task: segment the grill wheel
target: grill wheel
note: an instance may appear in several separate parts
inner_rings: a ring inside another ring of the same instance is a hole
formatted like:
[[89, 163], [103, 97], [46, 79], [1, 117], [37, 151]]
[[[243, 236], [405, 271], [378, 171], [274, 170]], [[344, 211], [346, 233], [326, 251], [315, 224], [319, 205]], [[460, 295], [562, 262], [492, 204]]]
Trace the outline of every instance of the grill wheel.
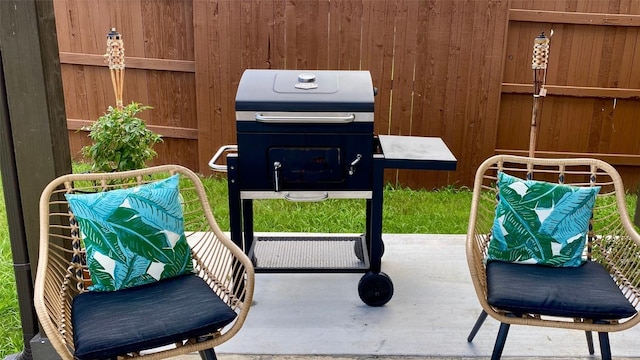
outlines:
[[376, 273], [368, 272], [360, 279], [358, 286], [358, 292], [361, 300], [366, 304], [370, 306], [380, 306], [384, 305], [392, 298], [394, 290], [393, 284], [389, 276], [383, 272]]

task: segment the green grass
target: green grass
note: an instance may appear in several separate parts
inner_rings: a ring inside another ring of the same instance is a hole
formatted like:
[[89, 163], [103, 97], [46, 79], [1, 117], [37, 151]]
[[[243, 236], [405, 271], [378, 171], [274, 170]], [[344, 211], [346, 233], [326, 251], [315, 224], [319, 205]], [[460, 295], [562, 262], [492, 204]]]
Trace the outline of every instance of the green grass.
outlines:
[[6, 212], [4, 204], [4, 192], [0, 181], [0, 314], [2, 314], [0, 320], [0, 360], [8, 355], [21, 351], [23, 346], [22, 333], [19, 314], [15, 280], [7, 220]]
[[[462, 233], [466, 231], [471, 195], [469, 191], [450, 188], [434, 191], [413, 191], [387, 186], [384, 191], [383, 233]], [[285, 200], [254, 201], [254, 231], [341, 233], [362, 233], [365, 228], [365, 200], [331, 200], [315, 203], [290, 202]], [[22, 336], [9, 238], [2, 188], [0, 182], [0, 315], [0, 359], [22, 350]], [[203, 182], [209, 196], [213, 212], [224, 231], [229, 229], [227, 193], [227, 183], [225, 178], [205, 178]], [[76, 165], [74, 171], [81, 172], [83, 167]]]
[[[383, 210], [383, 233], [419, 233], [442, 234], [461, 234], [466, 232], [471, 196], [471, 191], [449, 188], [433, 191], [413, 191], [409, 189], [387, 186], [384, 191]], [[365, 228], [365, 199], [349, 199], [343, 200], [331, 199], [319, 202], [293, 202], [285, 200], [254, 200], [254, 231], [342, 233], [362, 233]], [[224, 199], [220, 201], [211, 201], [212, 209], [222, 229], [229, 230], [226, 179], [208, 181], [204, 184], [211, 199]]]

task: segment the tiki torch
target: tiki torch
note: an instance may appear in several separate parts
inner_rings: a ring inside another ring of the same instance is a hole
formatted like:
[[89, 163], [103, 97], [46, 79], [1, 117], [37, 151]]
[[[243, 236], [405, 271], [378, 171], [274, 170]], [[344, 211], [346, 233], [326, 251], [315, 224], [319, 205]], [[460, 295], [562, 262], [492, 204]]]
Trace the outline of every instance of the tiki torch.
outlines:
[[543, 32], [534, 39], [532, 64], [534, 89], [533, 96], [533, 103], [531, 125], [529, 151], [529, 157], [534, 157], [537, 140], [537, 135], [538, 115], [541, 111], [543, 98], [546, 96], [546, 90], [544, 87], [546, 79], [549, 51], [549, 45], [550, 39], [544, 35], [544, 32]]
[[116, 101], [116, 105], [118, 109], [123, 109], [123, 94], [124, 72], [125, 68], [123, 40], [121, 34], [117, 32], [115, 28], [112, 28], [107, 35], [107, 47], [105, 56], [109, 67]]

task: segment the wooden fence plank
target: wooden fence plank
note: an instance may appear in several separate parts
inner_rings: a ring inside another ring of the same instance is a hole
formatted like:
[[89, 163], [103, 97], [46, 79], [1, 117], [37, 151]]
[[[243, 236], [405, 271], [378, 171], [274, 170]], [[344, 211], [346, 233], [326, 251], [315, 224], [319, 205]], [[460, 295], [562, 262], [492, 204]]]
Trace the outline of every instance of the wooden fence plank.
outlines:
[[273, 1], [259, 1], [254, 8], [255, 14], [253, 17], [259, 19], [259, 23], [262, 24], [262, 27], [254, 27], [252, 36], [256, 42], [255, 62], [254, 63], [257, 68], [263, 68], [267, 69], [270, 68], [271, 60], [270, 61], [271, 53], [271, 45], [270, 41], [273, 37]]
[[252, 20], [251, 9], [252, 5], [251, 0], [237, 0], [238, 6], [235, 10], [234, 13], [238, 20], [239, 30], [237, 39], [239, 42], [234, 43], [241, 48], [240, 60], [240, 64], [243, 69], [255, 67], [252, 62], [253, 61], [252, 54], [254, 50], [251, 37], [252, 31]]
[[288, 69], [297, 69], [298, 64], [296, 52], [300, 49], [296, 46], [292, 47], [287, 44], [297, 44], [297, 22], [302, 23], [302, 19], [296, 21], [296, 9], [297, 9], [295, 0], [288, 0], [285, 5], [284, 15], [285, 35], [284, 40], [283, 38], [285, 59], [284, 66]]
[[286, 12], [287, 0], [274, 0], [273, 3], [274, 10], [273, 11], [273, 34], [270, 42], [271, 48], [270, 69], [282, 69], [286, 68], [286, 45], [285, 41], [286, 27], [285, 19]]
[[[593, 48], [601, 49], [604, 45], [606, 33], [601, 27], [590, 26], [588, 30], [590, 30], [590, 36], [589, 41], [591, 48], [587, 50], [587, 55], [589, 58], [589, 69], [585, 75], [586, 80], [585, 82], [585, 86], [603, 86], [603, 84], [599, 83], [599, 73], [603, 66], [603, 57], [592, 54]], [[576, 83], [575, 85], [581, 85]]]
[[214, 143], [211, 124], [217, 122], [219, 112], [217, 108], [220, 104], [216, 102], [215, 92], [218, 88], [218, 84], [214, 81], [215, 75], [215, 65], [220, 64], [219, 37], [217, 33], [217, 25], [219, 21], [218, 4], [214, 2], [195, 1], [193, 5], [194, 43], [194, 56], [196, 113], [198, 132], [197, 152], [198, 168], [201, 172], [205, 169], [202, 164], [207, 162], [205, 154], [213, 151]]
[[640, 26], [640, 18], [635, 15], [609, 14], [602, 14], [578, 12], [544, 11], [536, 10], [511, 9], [509, 15], [510, 19], [515, 21], [538, 22], [568, 24], [581, 24], [598, 25], [621, 26]]
[[[378, 74], [378, 78], [374, 78], [374, 83], [378, 90], [378, 92], [375, 98], [376, 110], [374, 124], [374, 133], [387, 135], [392, 134], [390, 129], [391, 123], [391, 112], [390, 114], [393, 83], [393, 67], [395, 32], [395, 21], [397, 9], [397, 4], [395, 0], [373, 1], [375, 18], [378, 22], [373, 35], [376, 39], [376, 51], [374, 60], [378, 64], [373, 68], [377, 69], [372, 74]], [[385, 172], [385, 181], [394, 182], [397, 172], [395, 169], [387, 169]]]
[[[416, 43], [416, 49], [415, 66], [416, 70], [413, 89], [414, 91], [413, 112], [409, 132], [410, 135], [425, 135], [425, 130], [422, 125], [429, 121], [426, 114], [431, 102], [432, 91], [430, 80], [434, 78], [430, 74], [430, 62], [433, 52], [430, 47], [429, 36], [417, 36]], [[428, 34], [430, 21], [429, 13], [434, 3], [425, 1], [420, 3], [416, 13], [417, 15], [416, 34]]]
[[[577, 97], [613, 98], [624, 99], [640, 99], [640, 89], [630, 88], [591, 87], [569, 86], [548, 85], [548, 83], [545, 87], [547, 90], [547, 95], [551, 95]], [[502, 83], [502, 93], [523, 94], [533, 94], [533, 85], [527, 84]]]
[[566, 60], [568, 63], [567, 83], [570, 84], [580, 86], [585, 86], [586, 74], [588, 71], [588, 65], [591, 58], [587, 56], [589, 49], [589, 42], [586, 36], [586, 29], [577, 29], [585, 31], [575, 31], [573, 34], [572, 44], [569, 56]]
[[[143, 8], [142, 1], [133, 1], [129, 2], [120, 2], [121, 5], [119, 10], [120, 14], [119, 16], [120, 20], [116, 19], [110, 26], [115, 27], [123, 36], [125, 43], [125, 56], [145, 58], [145, 39], [147, 35], [144, 32], [144, 27], [142, 23], [143, 19]], [[102, 31], [108, 30], [107, 28]]]
[[[169, 126], [165, 126], [149, 125], [148, 128], [164, 137], [184, 139], [197, 140], [198, 138], [198, 128], [184, 128]], [[71, 131], [81, 131], [88, 132], [88, 127], [95, 122], [94, 120], [78, 119], [67, 119], [67, 128]]]
[[374, 124], [376, 133], [388, 135], [392, 134], [391, 129], [391, 117], [390, 113], [391, 103], [391, 97], [393, 82], [393, 62], [395, 34], [393, 30], [395, 26], [396, 6], [395, 1], [387, 0], [387, 1], [374, 3], [378, 9], [379, 16], [378, 19], [382, 20], [382, 24], [380, 28], [383, 32], [379, 38], [383, 41], [379, 46], [381, 58], [379, 59], [381, 68], [378, 83], [377, 108], [378, 110], [376, 115]]
[[352, 6], [352, 12], [350, 24], [349, 39], [351, 50], [347, 52], [349, 59], [349, 66], [344, 69], [355, 70], [361, 70], [362, 46], [362, 38], [363, 16], [363, 1], [353, 1]]
[[620, 153], [627, 154], [640, 154], [640, 141], [638, 141], [638, 129], [637, 122], [627, 121], [631, 118], [636, 118], [640, 112], [640, 102], [636, 100], [619, 100], [615, 101], [610, 101], [610, 108], [611, 114], [608, 119], [608, 123], [605, 124], [608, 130], [611, 134], [611, 139], [609, 139], [601, 145], [602, 152]]
[[[452, 143], [452, 149], [459, 160], [459, 164], [478, 164], [492, 153], [483, 143], [496, 143], [496, 129], [499, 125], [498, 120], [500, 83], [502, 75], [504, 50], [508, 20], [507, 13], [509, 2], [502, 1], [486, 2], [475, 2], [474, 23], [479, 23], [478, 27], [474, 26], [474, 39], [473, 44], [479, 46], [478, 51], [471, 54], [471, 61], [481, 61], [477, 72], [470, 68], [469, 84], [477, 83], [477, 91], [473, 94], [477, 100], [473, 101], [471, 95], [459, 103], [469, 107], [470, 111], [466, 113], [468, 118], [473, 120], [465, 121], [463, 136], [457, 143], [454, 139], [458, 131], [448, 133], [444, 138], [448, 143]], [[475, 171], [474, 166], [459, 166], [454, 175], [444, 174], [450, 176], [446, 181], [451, 182], [451, 176], [469, 178], [473, 178]], [[460, 86], [466, 86], [464, 81]], [[469, 87], [470, 95], [473, 89]], [[468, 151], [461, 151], [461, 149], [468, 149]], [[472, 144], [471, 148], [467, 144]]]
[[317, 36], [315, 41], [317, 45], [317, 55], [318, 61], [316, 67], [322, 70], [330, 70], [331, 68], [329, 64], [330, 60], [330, 50], [329, 46], [330, 42], [330, 28], [324, 25], [328, 23], [330, 14], [330, 0], [316, 1], [318, 14], [317, 32], [311, 36]]
[[379, 24], [374, 17], [374, 1], [368, 1], [363, 3], [362, 12], [362, 31], [361, 46], [360, 69], [370, 71], [372, 75], [374, 79], [372, 67], [373, 56], [375, 44], [372, 36], [373, 28]]
[[[631, 51], [631, 54], [625, 56], [632, 58], [631, 64], [632, 64], [630, 69], [628, 72], [628, 82], [625, 87], [636, 88], [634, 89], [640, 88], [640, 66], [637, 66], [637, 64], [640, 60], [640, 46], [634, 46]], [[640, 31], [634, 31], [635, 35], [635, 39], [636, 43], [640, 41]]]
[[[229, 41], [222, 44], [221, 51], [227, 52], [226, 63], [221, 67], [220, 78], [224, 91], [221, 95], [224, 99], [222, 110], [222, 115], [219, 136], [216, 143], [224, 144], [224, 140], [231, 139], [235, 141], [235, 95], [242, 73], [247, 68], [242, 65], [247, 61], [243, 56], [245, 51], [251, 49], [245, 49], [237, 45], [242, 43], [241, 37], [243, 24], [240, 17], [241, 11], [238, 2], [227, 2], [230, 4], [225, 5], [229, 19], [228, 30], [225, 35], [224, 31], [221, 36], [226, 37]], [[225, 3], [225, 1], [221, 1], [220, 4]]]
[[587, 148], [590, 152], [598, 153], [602, 152], [606, 142], [610, 141], [610, 137], [611, 133], [608, 126], [612, 123], [613, 111], [612, 101], [605, 99], [594, 99], [594, 107], [592, 111], [590, 130]]
[[[400, 135], [409, 135], [411, 130], [413, 97], [413, 88], [415, 72], [416, 49], [417, 39], [417, 26], [418, 2], [401, 2], [399, 7], [396, 19], [396, 28], [395, 53], [403, 53], [403, 57], [394, 57], [394, 63], [392, 105], [392, 133]], [[404, 170], [398, 172], [397, 181], [402, 184], [406, 184], [411, 187], [411, 172]]]
[[58, 0], [54, 7], [54, 12], [56, 20], [56, 31], [59, 51], [70, 51], [74, 45], [75, 32], [73, 31], [72, 26], [76, 21], [72, 21], [74, 15], [74, 11], [73, 7], [76, 3], [72, 0]]
[[[312, 16], [304, 17], [298, 15], [296, 21], [296, 47], [300, 55], [296, 59], [296, 69], [305, 70], [319, 69], [321, 61], [326, 63], [326, 59], [319, 59], [320, 48], [325, 50], [326, 55], [326, 37], [321, 39], [322, 35], [327, 36], [328, 31], [326, 24], [328, 11], [320, 12], [319, 10], [320, 2], [316, 1], [307, 1], [305, 2], [298, 2], [296, 8], [296, 14], [300, 11], [310, 14], [317, 14], [317, 16]], [[317, 29], [317, 31], [307, 31], [310, 29]]]
[[[195, 72], [195, 61], [189, 60], [178, 60], [151, 58], [130, 57], [126, 55], [125, 60], [125, 64], [126, 68], [151, 70], [156, 70], [182, 72]], [[106, 67], [107, 65], [103, 55], [66, 52], [60, 51], [60, 60], [62, 64], [82, 65], [93, 66], [99, 66]]]

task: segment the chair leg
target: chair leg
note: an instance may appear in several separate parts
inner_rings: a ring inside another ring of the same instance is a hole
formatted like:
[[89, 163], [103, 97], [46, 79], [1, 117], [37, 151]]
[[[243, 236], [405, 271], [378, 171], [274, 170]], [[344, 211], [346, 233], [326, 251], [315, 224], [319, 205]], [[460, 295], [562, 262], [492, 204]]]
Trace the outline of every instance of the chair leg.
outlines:
[[595, 352], [594, 348], [592, 332], [590, 331], [585, 331], [586, 337], [589, 353], [591, 355], [593, 355]]
[[510, 324], [505, 323], [501, 323], [495, 345], [493, 351], [492, 355], [491, 360], [500, 360], [505, 344], [508, 333], [510, 326]]
[[476, 321], [467, 339], [468, 342], [472, 342], [475, 337], [475, 336], [483, 324], [486, 319], [488, 314], [483, 310]]
[[606, 332], [600, 332], [598, 333], [600, 345], [601, 355], [602, 360], [611, 360], [611, 352], [608, 333]]
[[217, 360], [217, 358], [215, 352], [213, 348], [209, 349], [208, 349], [201, 351], [199, 351], [199, 354], [202, 360]]

